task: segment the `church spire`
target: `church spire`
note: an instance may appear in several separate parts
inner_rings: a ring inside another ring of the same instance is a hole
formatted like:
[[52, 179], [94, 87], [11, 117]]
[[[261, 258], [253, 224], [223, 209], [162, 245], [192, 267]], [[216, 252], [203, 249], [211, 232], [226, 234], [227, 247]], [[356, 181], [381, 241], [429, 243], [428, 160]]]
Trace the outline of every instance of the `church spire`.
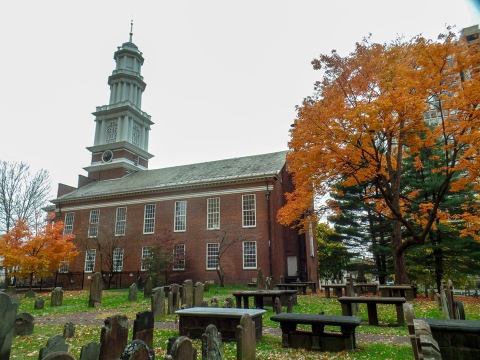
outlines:
[[131, 25], [130, 29], [129, 38], [129, 42], [132, 42], [133, 32], [133, 20], [131, 20], [131, 24], [129, 25]]

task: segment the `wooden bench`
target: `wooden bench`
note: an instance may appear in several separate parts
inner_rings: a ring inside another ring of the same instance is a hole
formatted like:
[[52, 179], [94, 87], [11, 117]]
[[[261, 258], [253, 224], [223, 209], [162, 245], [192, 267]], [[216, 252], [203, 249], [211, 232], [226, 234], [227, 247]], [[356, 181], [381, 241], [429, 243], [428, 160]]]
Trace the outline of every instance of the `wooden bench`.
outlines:
[[293, 282], [291, 283], [282, 283], [276, 284], [276, 287], [281, 290], [295, 290], [300, 291], [303, 293], [301, 294], [306, 294], [306, 290], [308, 286], [308, 285], [304, 283], [299, 283]]
[[380, 296], [387, 297], [404, 297], [409, 301], [413, 300], [416, 296], [416, 287], [415, 287], [411, 285], [392, 285], [388, 286], [384, 285], [382, 285], [378, 287], [379, 293]]
[[[316, 293], [317, 289], [318, 282], [310, 281], [287, 281], [287, 279], [285, 279], [284, 283], [291, 284], [291, 283], [300, 284], [305, 284], [311, 289], [313, 293]], [[281, 281], [280, 281], [281, 283], [283, 282]]]
[[[333, 316], [309, 314], [289, 313], [281, 313], [271, 317], [272, 321], [279, 322], [282, 332], [282, 346], [293, 348], [302, 348], [325, 351], [337, 351], [354, 350], [356, 346], [355, 331], [356, 327], [360, 325], [361, 322], [359, 318], [351, 316]], [[340, 326], [340, 333], [324, 332], [324, 326]], [[297, 330], [297, 324], [311, 325], [311, 332]]]
[[335, 290], [335, 293], [336, 297], [341, 297], [345, 291], [346, 287], [346, 284], [325, 284], [321, 286], [325, 291], [325, 295], [328, 299], [329, 298], [331, 297], [330, 290], [331, 289]]
[[378, 325], [378, 319], [377, 304], [390, 304], [395, 305], [397, 314], [397, 321], [400, 326], [405, 324], [403, 308], [402, 306], [407, 300], [403, 297], [379, 297], [373, 296], [371, 297], [341, 297], [337, 299], [341, 303], [342, 309], [342, 314], [346, 316], [351, 316], [353, 312], [352, 311], [352, 304], [357, 303], [364, 303], [367, 305], [368, 315], [368, 321], [370, 325]]
[[214, 308], [195, 307], [176, 311], [175, 313], [179, 316], [179, 329], [180, 335], [192, 338], [200, 338], [209, 324], [215, 325], [222, 335], [222, 339], [229, 341], [236, 341], [235, 333], [237, 325], [239, 325], [242, 315], [249, 314], [255, 325], [255, 332], [257, 341], [261, 338], [263, 325], [262, 322], [262, 315], [267, 311], [259, 309]]
[[357, 283], [353, 285], [354, 289], [356, 290], [358, 295], [361, 295], [369, 293], [371, 294], [378, 295], [378, 286], [380, 286], [376, 283]]
[[232, 293], [236, 300], [236, 308], [242, 308], [242, 299], [243, 301], [243, 308], [248, 310], [249, 306], [249, 298], [253, 296], [254, 300], [255, 308], [260, 309], [264, 309], [264, 298], [271, 298], [272, 304], [274, 304], [276, 298], [280, 298], [281, 304], [286, 304], [288, 296], [296, 296], [297, 292], [296, 290], [254, 290], [250, 291], [238, 291]]

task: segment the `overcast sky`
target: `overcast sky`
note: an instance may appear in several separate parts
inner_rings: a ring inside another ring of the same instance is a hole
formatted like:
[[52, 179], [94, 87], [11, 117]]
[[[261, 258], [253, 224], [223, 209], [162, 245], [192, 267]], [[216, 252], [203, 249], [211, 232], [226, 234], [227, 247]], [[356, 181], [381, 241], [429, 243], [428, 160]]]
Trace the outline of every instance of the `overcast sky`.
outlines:
[[50, 172], [54, 191], [58, 181], [76, 186], [77, 177], [90, 162], [90, 153], [84, 148], [93, 145], [95, 107], [109, 102], [107, 79], [114, 67], [113, 53], [128, 37], [130, 19], [134, 19], [134, 41], [145, 56], [143, 75], [147, 85], [143, 98], [142, 109], [150, 114], [154, 123], [150, 135], [149, 151], [156, 156], [150, 162], [150, 168], [155, 168], [283, 150], [288, 146], [290, 125], [295, 117], [295, 106], [311, 93], [319, 74], [311, 69], [312, 58], [335, 49], [343, 55], [352, 50], [355, 43], [372, 32], [374, 41], [386, 42], [400, 35], [411, 36], [420, 33], [432, 38], [445, 29], [446, 24], [456, 25], [458, 29], [479, 23], [480, 17], [471, 0], [398, 1], [305, 1], [256, 0], [252, 1], [179, 1], [55, 1], [4, 1], [0, 6], [2, 17], [0, 28], [2, 40], [0, 98], [1, 119], [0, 160], [27, 161], [34, 169], [45, 168]]

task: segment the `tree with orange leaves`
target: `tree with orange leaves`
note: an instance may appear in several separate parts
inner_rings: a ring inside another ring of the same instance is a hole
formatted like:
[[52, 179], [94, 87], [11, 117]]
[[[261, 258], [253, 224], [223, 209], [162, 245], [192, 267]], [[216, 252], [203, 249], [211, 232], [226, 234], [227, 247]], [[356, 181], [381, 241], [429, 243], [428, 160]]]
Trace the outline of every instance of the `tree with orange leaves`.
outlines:
[[[373, 190], [365, 195], [364, 201], [374, 205], [377, 211], [391, 220], [394, 226], [391, 241], [397, 283], [408, 283], [404, 257], [405, 251], [411, 247], [429, 240], [429, 233], [440, 223], [452, 227], [461, 227], [460, 234], [480, 240], [480, 213], [478, 196], [464, 203], [459, 214], [440, 208], [449, 193], [467, 189], [478, 195], [480, 176], [480, 84], [477, 71], [480, 61], [478, 46], [472, 46], [449, 32], [432, 41], [419, 36], [409, 41], [397, 40], [389, 44], [373, 44], [366, 40], [358, 44], [350, 55], [343, 57], [335, 52], [313, 61], [314, 68], [323, 70], [323, 80], [317, 84], [315, 95], [306, 99], [300, 108], [292, 130], [288, 160], [289, 168], [293, 175], [296, 187], [292, 193], [287, 194], [287, 203], [277, 216], [282, 224], [301, 225], [315, 216], [310, 212], [312, 196], [326, 194], [334, 189], [336, 184], [343, 186], [366, 185]], [[434, 175], [436, 182], [428, 190], [428, 197], [423, 189], [404, 182], [407, 162], [414, 164], [416, 176]], [[424, 167], [422, 160], [426, 153], [430, 162], [435, 162], [436, 168]], [[433, 112], [435, 116], [425, 116]]]

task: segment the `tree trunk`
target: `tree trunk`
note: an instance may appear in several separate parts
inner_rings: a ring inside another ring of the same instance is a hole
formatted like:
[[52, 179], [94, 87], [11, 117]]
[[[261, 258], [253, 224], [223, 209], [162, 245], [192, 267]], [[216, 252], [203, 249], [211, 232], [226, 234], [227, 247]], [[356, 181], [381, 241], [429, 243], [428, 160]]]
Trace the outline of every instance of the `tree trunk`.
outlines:
[[33, 279], [33, 273], [30, 273], [30, 282], [29, 287], [30, 291], [32, 289]]
[[217, 267], [217, 274], [219, 279], [220, 285], [220, 287], [224, 287], [224, 278], [225, 276], [223, 270], [219, 267]]
[[404, 252], [400, 248], [402, 241], [401, 224], [399, 220], [394, 220], [392, 236], [393, 260], [395, 276], [395, 284], [409, 284], [409, 279], [407, 273], [405, 260], [404, 256]]

